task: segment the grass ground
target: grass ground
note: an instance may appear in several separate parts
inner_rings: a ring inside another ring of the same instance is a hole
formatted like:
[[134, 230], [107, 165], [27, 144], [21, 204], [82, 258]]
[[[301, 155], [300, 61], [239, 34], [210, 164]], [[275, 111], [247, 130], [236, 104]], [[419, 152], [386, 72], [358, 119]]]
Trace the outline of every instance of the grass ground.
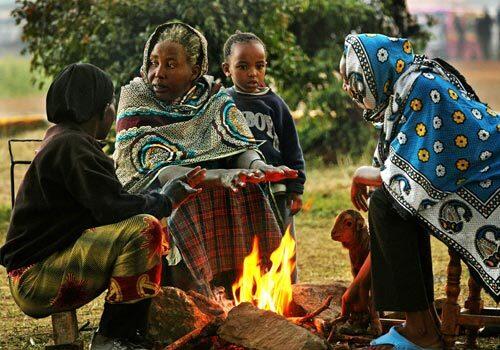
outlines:
[[[344, 209], [351, 207], [349, 196], [350, 178], [357, 165], [346, 160], [334, 167], [321, 167], [309, 169], [306, 189], [305, 202], [310, 209], [299, 214], [296, 222], [298, 241], [298, 265], [301, 282], [326, 283], [337, 280], [351, 280], [348, 253], [337, 243], [330, 240], [329, 233], [335, 216]], [[51, 330], [50, 318], [36, 320], [22, 314], [11, 298], [4, 268], [0, 269], [0, 350], [41, 349], [50, 342]], [[7, 145], [8, 136], [4, 135], [0, 137], [0, 177], [4, 185], [0, 187], [0, 243], [4, 241], [10, 213], [9, 188], [7, 180], [9, 176]], [[445, 297], [444, 287], [446, 279], [446, 266], [448, 262], [447, 247], [433, 239], [432, 243], [433, 249], [434, 275], [436, 298]], [[96, 300], [78, 310], [80, 326], [89, 321], [89, 328], [96, 327], [102, 308], [102, 296]], [[16, 135], [20, 138], [42, 138], [44, 131], [43, 127]], [[33, 151], [32, 146], [24, 145], [16, 151], [21, 156], [30, 157]], [[494, 349], [498, 339], [481, 340], [481, 349]], [[20, 166], [16, 171], [16, 184], [21, 180], [24, 169]], [[462, 279], [462, 290], [466, 290], [466, 270]], [[84, 340], [88, 342], [91, 332], [82, 332]], [[493, 300], [486, 296], [485, 305], [494, 305]], [[462, 303], [464, 295], [460, 296]]]
[[0, 58], [0, 75], [2, 78], [3, 82], [0, 86], [0, 98], [13, 98], [22, 96], [23, 98], [29, 96], [39, 95], [43, 88], [48, 89], [48, 79], [42, 78], [43, 87], [38, 84], [34, 84], [32, 80], [33, 75], [30, 71], [29, 59], [27, 57], [11, 56], [4, 56]]
[[4, 56], [0, 58], [0, 76], [2, 81], [0, 84], [0, 117], [16, 115], [39, 114], [44, 114], [44, 109], [45, 93], [48, 88], [48, 79], [42, 77], [43, 86], [33, 83], [32, 79], [34, 75], [30, 72], [29, 59], [25, 57], [13, 56]]

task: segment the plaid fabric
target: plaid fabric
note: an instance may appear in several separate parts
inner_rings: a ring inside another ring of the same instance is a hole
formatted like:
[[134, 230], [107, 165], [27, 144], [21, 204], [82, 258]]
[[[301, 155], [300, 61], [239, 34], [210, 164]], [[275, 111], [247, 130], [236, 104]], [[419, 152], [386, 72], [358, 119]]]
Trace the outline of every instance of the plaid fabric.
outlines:
[[210, 280], [218, 273], [228, 271], [241, 270], [244, 258], [249, 254], [254, 236], [258, 237], [261, 256], [264, 265], [269, 264], [269, 256], [279, 245], [281, 238], [281, 232], [266, 196], [258, 185], [248, 184], [246, 188], [234, 193], [229, 190], [221, 188], [206, 189], [192, 200], [184, 204], [172, 214], [169, 219], [167, 229], [169, 234], [179, 249], [186, 264], [201, 285]]
[[160, 289], [162, 244], [163, 230], [158, 220], [150, 215], [137, 215], [118, 223], [86, 230], [73, 246], [52, 255], [48, 258], [31, 266], [11, 271], [8, 276], [11, 292], [14, 299], [23, 312], [32, 317], [45, 317], [53, 313], [74, 309], [86, 304], [107, 289], [106, 301], [112, 303], [129, 303], [155, 296]]

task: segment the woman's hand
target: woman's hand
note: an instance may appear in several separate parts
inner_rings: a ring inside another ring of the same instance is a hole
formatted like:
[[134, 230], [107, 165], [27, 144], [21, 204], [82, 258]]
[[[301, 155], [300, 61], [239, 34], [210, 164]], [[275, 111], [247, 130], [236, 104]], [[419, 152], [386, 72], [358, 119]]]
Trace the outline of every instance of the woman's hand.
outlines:
[[303, 205], [302, 199], [302, 195], [298, 193], [294, 192], [290, 193], [289, 193], [287, 201], [287, 203], [290, 209], [290, 214], [293, 215], [297, 214], [302, 208], [302, 203]]
[[[271, 165], [266, 164], [259, 154], [254, 150], [248, 150], [236, 157], [235, 163], [235, 167], [240, 168], [247, 168], [256, 173], [263, 173], [266, 182], [278, 182], [282, 180], [287, 179], [295, 178], [298, 176], [298, 172], [295, 170], [293, 170], [286, 166], [275, 167]], [[260, 177], [258, 182], [261, 182]]]
[[368, 206], [367, 201], [369, 197], [368, 188], [370, 186], [376, 187], [381, 186], [382, 182], [380, 175], [380, 170], [377, 168], [369, 166], [362, 166], [356, 170], [353, 176], [351, 187], [351, 200], [356, 209], [364, 211], [368, 211]]
[[207, 176], [204, 182], [205, 185], [210, 186], [221, 186], [231, 190], [234, 192], [238, 192], [238, 190], [246, 186], [247, 182], [254, 183], [265, 182], [265, 177], [263, 173], [259, 171], [250, 169], [215, 169], [207, 171]]
[[270, 182], [278, 182], [287, 179], [292, 179], [298, 177], [298, 171], [290, 168], [286, 166], [281, 166], [275, 167], [271, 165], [266, 164], [263, 162], [259, 162], [261, 163], [254, 169], [259, 170], [263, 173], [265, 177], [265, 181]]
[[196, 187], [203, 182], [206, 176], [207, 172], [207, 171], [204, 167], [203, 169], [199, 166], [197, 166], [191, 170], [186, 174], [184, 178], [180, 178], [190, 186], [194, 188]]
[[369, 289], [363, 287], [361, 283], [357, 283], [354, 280], [342, 296], [341, 301], [341, 316], [348, 316], [352, 313], [367, 313], [369, 309], [368, 310], [369, 294]]
[[368, 187], [362, 183], [357, 178], [353, 178], [351, 186], [351, 200], [356, 209], [361, 210], [366, 212], [368, 210], [367, 199], [369, 198], [368, 193]]
[[348, 316], [352, 313], [368, 312], [369, 306], [369, 293], [371, 285], [371, 254], [368, 255], [361, 268], [351, 284], [342, 297], [342, 301], [341, 316]]
[[200, 188], [196, 189], [195, 187], [199, 185], [205, 178], [207, 170], [202, 168], [198, 166], [191, 170], [186, 174], [173, 179], [167, 182], [162, 188], [160, 192], [165, 195], [170, 199], [172, 205], [172, 209], [178, 208], [181, 204], [197, 195], [197, 194], [203, 190]]

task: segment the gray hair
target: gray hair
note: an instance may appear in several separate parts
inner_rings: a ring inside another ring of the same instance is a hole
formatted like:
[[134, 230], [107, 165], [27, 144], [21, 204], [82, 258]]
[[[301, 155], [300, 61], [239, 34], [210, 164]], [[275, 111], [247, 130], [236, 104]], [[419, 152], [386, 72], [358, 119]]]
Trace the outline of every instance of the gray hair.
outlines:
[[161, 41], [171, 41], [181, 44], [185, 49], [188, 63], [200, 65], [200, 72], [198, 76], [199, 77], [207, 73], [208, 69], [208, 61], [207, 42], [203, 34], [194, 28], [184, 23], [175, 21], [173, 22], [168, 22], [158, 26], [150, 36], [145, 46], [143, 54], [143, 63], [141, 67], [141, 73], [147, 84], [147, 77], [150, 61], [150, 54], [156, 44]]
[[202, 45], [199, 36], [185, 26], [180, 24], [174, 24], [161, 33], [158, 39], [158, 43], [165, 41], [177, 43], [184, 47], [187, 57], [188, 62], [192, 65], [200, 64], [199, 60], [202, 52]]

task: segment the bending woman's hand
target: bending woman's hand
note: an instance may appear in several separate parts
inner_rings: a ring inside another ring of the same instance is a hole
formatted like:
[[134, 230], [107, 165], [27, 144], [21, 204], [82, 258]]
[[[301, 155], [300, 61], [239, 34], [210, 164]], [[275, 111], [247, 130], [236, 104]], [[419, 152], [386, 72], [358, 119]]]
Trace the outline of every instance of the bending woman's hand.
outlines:
[[371, 186], [377, 187], [382, 185], [382, 181], [379, 168], [368, 166], [363, 166], [358, 168], [355, 172], [353, 176], [351, 187], [351, 200], [356, 209], [364, 211], [368, 211], [368, 206], [367, 201], [369, 197], [368, 191], [368, 187]]
[[366, 212], [368, 209], [367, 201], [368, 197], [368, 187], [359, 181], [359, 179], [353, 178], [351, 186], [351, 200], [356, 209], [361, 210]]
[[348, 316], [352, 313], [368, 312], [369, 304], [369, 294], [371, 283], [371, 254], [369, 254], [365, 260], [360, 270], [349, 287], [343, 295], [341, 301], [342, 301], [341, 314], [343, 316]]
[[348, 316], [352, 313], [367, 313], [369, 304], [369, 289], [365, 288], [358, 283], [353, 282], [343, 294], [341, 300], [342, 305], [341, 308], [341, 316]]
[[172, 205], [172, 209], [175, 209], [181, 205], [181, 204], [197, 195], [197, 194], [203, 190], [200, 188], [194, 188], [204, 181], [206, 174], [206, 169], [202, 169], [201, 167], [197, 166], [191, 170], [186, 174], [175, 178], [167, 182], [162, 188], [160, 192], [165, 195], [170, 199]]

